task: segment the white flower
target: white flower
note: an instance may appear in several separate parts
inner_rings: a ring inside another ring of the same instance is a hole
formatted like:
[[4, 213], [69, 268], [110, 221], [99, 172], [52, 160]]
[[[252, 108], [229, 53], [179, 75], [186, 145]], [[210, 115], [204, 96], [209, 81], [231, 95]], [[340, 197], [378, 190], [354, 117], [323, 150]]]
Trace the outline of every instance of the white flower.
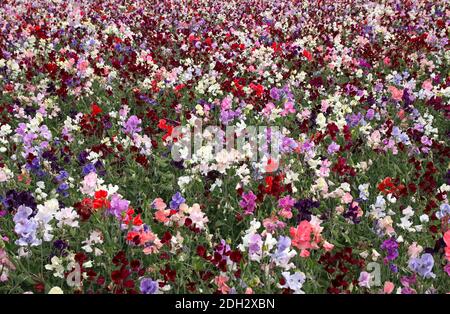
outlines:
[[294, 291], [295, 294], [304, 294], [304, 293], [301, 289], [306, 279], [305, 273], [301, 272], [296, 272], [292, 275], [288, 272], [283, 272], [282, 274], [285, 280], [285, 284], [283, 285], [278, 284], [280, 288], [288, 288]]
[[56, 256], [55, 256], [51, 258], [51, 264], [49, 264], [45, 265], [45, 269], [53, 271], [53, 276], [61, 278], [64, 278], [64, 273], [65, 269], [63, 265], [62, 264], [62, 259]]
[[81, 248], [88, 253], [92, 253], [93, 251], [96, 256], [102, 255], [100, 254], [104, 253], [99, 249], [95, 247], [94, 248], [92, 247], [96, 244], [102, 244], [103, 242], [103, 236], [101, 231], [96, 230], [92, 231], [89, 237], [89, 238], [81, 243], [85, 245]]
[[78, 214], [74, 211], [72, 207], [67, 207], [60, 210], [55, 216], [55, 217], [58, 221], [57, 227], [58, 225], [59, 229], [65, 225], [76, 228], [80, 226], [77, 220], [75, 220], [79, 218]]
[[38, 211], [35, 217], [36, 220], [39, 224], [40, 228], [43, 232], [43, 240], [48, 242], [52, 240], [53, 236], [52, 232], [53, 228], [50, 224], [59, 209], [59, 203], [57, 199], [52, 199], [45, 202], [44, 205], [37, 205]]
[[5, 166], [6, 167], [0, 168], [0, 183], [3, 182], [5, 182], [9, 180], [14, 177], [14, 175], [10, 169]]
[[422, 223], [425, 223], [429, 221], [429, 216], [425, 214], [424, 214], [419, 217], [419, 218]]

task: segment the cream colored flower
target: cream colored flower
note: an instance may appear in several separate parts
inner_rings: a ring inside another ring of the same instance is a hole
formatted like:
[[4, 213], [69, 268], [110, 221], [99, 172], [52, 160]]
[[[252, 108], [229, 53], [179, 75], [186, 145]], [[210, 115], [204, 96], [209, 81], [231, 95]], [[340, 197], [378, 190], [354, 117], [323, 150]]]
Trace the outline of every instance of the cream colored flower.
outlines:
[[64, 294], [63, 290], [60, 287], [56, 286], [51, 289], [50, 290], [48, 293], [49, 294]]

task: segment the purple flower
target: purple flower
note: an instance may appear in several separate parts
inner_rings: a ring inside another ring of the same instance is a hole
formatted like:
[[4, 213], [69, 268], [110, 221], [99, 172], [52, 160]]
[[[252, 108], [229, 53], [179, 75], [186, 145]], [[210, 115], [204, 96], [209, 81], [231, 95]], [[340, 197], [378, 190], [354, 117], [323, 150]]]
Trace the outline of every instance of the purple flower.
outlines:
[[401, 294], [416, 294], [416, 291], [413, 289], [409, 287], [403, 287], [401, 290]]
[[444, 267], [444, 271], [448, 274], [449, 277], [450, 275], [450, 263], [449, 263]]
[[410, 259], [409, 263], [408, 265], [410, 269], [421, 276], [425, 278], [433, 278], [436, 276], [435, 275], [432, 271], [434, 264], [434, 259], [432, 255], [428, 253], [424, 253], [421, 257], [415, 258]]
[[311, 211], [312, 208], [317, 208], [321, 205], [319, 201], [314, 201], [311, 199], [301, 199], [294, 204], [294, 207], [298, 209], [297, 221], [298, 223], [304, 220], [310, 221], [312, 212]]
[[274, 87], [270, 90], [270, 94], [271, 98], [277, 101], [280, 100], [281, 94], [279, 89], [275, 87]]
[[415, 284], [417, 280], [416, 279], [416, 275], [414, 274], [411, 276], [404, 276], [400, 278], [400, 281], [402, 285], [406, 287], [410, 287], [411, 285]]
[[286, 250], [286, 249], [290, 248], [291, 244], [291, 239], [288, 237], [284, 236], [280, 236], [278, 240], [277, 247], [277, 252], [281, 252]]
[[96, 168], [95, 167], [92, 163], [88, 163], [88, 164], [84, 166], [82, 171], [83, 175], [84, 176], [85, 176], [90, 173], [92, 172], [96, 172]]
[[159, 286], [157, 281], [154, 281], [150, 278], [143, 278], [140, 283], [140, 291], [144, 294], [155, 294], [158, 292]]
[[398, 268], [397, 265], [393, 264], [390, 264], [389, 267], [393, 273], [397, 273], [398, 272]]
[[141, 121], [137, 116], [133, 115], [129, 117], [125, 124], [125, 133], [131, 134], [134, 133], [139, 132], [142, 130], [139, 126], [141, 123]]
[[382, 249], [386, 251], [387, 251], [386, 261], [390, 261], [395, 260], [398, 256], [398, 244], [394, 238], [389, 238], [382, 243], [381, 248]]
[[69, 244], [63, 240], [59, 239], [58, 239], [53, 242], [53, 253], [58, 256], [67, 256], [68, 252], [67, 254], [66, 250], [69, 246]]
[[339, 151], [340, 147], [340, 145], [339, 145], [333, 141], [328, 147], [327, 150], [328, 154], [332, 155], [333, 154], [338, 151]]
[[57, 191], [58, 193], [63, 195], [64, 196], [68, 196], [68, 194], [67, 190], [69, 189], [69, 185], [67, 183], [63, 183], [58, 186]]
[[79, 162], [79, 163], [83, 165], [83, 164], [87, 163], [88, 159], [87, 161], [88, 153], [86, 151], [82, 151], [78, 156], [77, 158]]
[[298, 145], [296, 141], [289, 137], [284, 137], [280, 146], [280, 149], [282, 153], [289, 153], [294, 151], [298, 146]]
[[220, 243], [215, 247], [215, 252], [216, 252], [225, 257], [225, 256], [229, 255], [228, 252], [230, 252], [231, 248], [226, 242], [224, 239], [221, 239]]
[[358, 124], [361, 120], [363, 117], [361, 113], [355, 114], [351, 113], [353, 114], [347, 115], [346, 119], [350, 127], [354, 127], [358, 125]]
[[60, 172], [58, 176], [56, 176], [56, 180], [59, 182], [61, 182], [68, 178], [69, 177], [69, 173], [68, 175], [67, 171], [64, 170], [60, 171]]
[[6, 192], [6, 195], [3, 201], [3, 204], [6, 209], [11, 210], [18, 208], [20, 205], [24, 205], [36, 211], [37, 205], [33, 196], [30, 192], [26, 191], [21, 191], [17, 192], [14, 190], [10, 190]]
[[304, 153], [308, 152], [313, 149], [314, 145], [314, 143], [308, 140], [306, 140], [303, 144], [301, 148], [301, 152]]
[[282, 274], [285, 280], [285, 284], [280, 287], [284, 288], [288, 288], [296, 293], [304, 293], [301, 289], [306, 279], [306, 277], [304, 273], [300, 272], [296, 272], [292, 275], [288, 272], [283, 272]]
[[368, 120], [372, 120], [374, 118], [375, 112], [373, 109], [369, 109], [366, 114], [366, 119]]
[[242, 198], [242, 199], [239, 204], [244, 210], [244, 214], [247, 215], [252, 215], [256, 207], [256, 203], [255, 203], [257, 196], [251, 191], [247, 193], [243, 193]]
[[173, 209], [178, 209], [180, 205], [184, 203], [186, 201], [182, 196], [180, 192], [176, 192], [172, 197], [172, 199], [169, 204], [170, 208]]
[[127, 200], [121, 198], [118, 194], [114, 194], [111, 198], [109, 212], [114, 215], [118, 218], [120, 218], [123, 212], [124, 212], [128, 209], [130, 202]]
[[289, 210], [294, 206], [295, 200], [289, 195], [279, 199], [278, 204], [278, 206], [284, 209]]
[[348, 209], [343, 213], [343, 217], [344, 217], [351, 220], [354, 224], [358, 224], [361, 222], [361, 218], [358, 215], [359, 210], [359, 206], [357, 205], [352, 205], [354, 204], [353, 202], [348, 205]]
[[261, 235], [257, 234], [252, 234], [250, 237], [248, 245], [249, 249], [249, 254], [254, 258], [258, 259], [258, 255], [259, 255], [262, 248], [262, 240]]

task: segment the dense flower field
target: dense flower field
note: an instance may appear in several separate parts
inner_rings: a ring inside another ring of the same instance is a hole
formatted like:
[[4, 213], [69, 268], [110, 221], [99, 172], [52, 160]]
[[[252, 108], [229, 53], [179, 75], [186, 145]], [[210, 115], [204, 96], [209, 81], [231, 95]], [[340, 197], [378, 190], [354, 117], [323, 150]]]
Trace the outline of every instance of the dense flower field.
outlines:
[[324, 1], [258, 0], [129, 1], [125, 0], [1, 0], [0, 11], [0, 293], [403, 293], [450, 293], [449, 119], [450, 115], [449, 35], [450, 11], [445, 0]]

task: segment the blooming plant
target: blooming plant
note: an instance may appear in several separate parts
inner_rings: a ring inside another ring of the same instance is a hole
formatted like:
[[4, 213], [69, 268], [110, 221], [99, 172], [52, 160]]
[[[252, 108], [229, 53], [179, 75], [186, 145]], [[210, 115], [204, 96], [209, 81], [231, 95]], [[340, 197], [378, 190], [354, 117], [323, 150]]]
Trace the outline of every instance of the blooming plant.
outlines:
[[340, 1], [286, 0], [118, 1], [1, 0], [0, 13], [0, 293], [126, 293], [130, 294], [199, 293], [280, 293], [293, 294], [316, 293], [450, 293], [450, 166], [449, 127], [450, 109], [449, 42], [450, 12], [446, 1]]

